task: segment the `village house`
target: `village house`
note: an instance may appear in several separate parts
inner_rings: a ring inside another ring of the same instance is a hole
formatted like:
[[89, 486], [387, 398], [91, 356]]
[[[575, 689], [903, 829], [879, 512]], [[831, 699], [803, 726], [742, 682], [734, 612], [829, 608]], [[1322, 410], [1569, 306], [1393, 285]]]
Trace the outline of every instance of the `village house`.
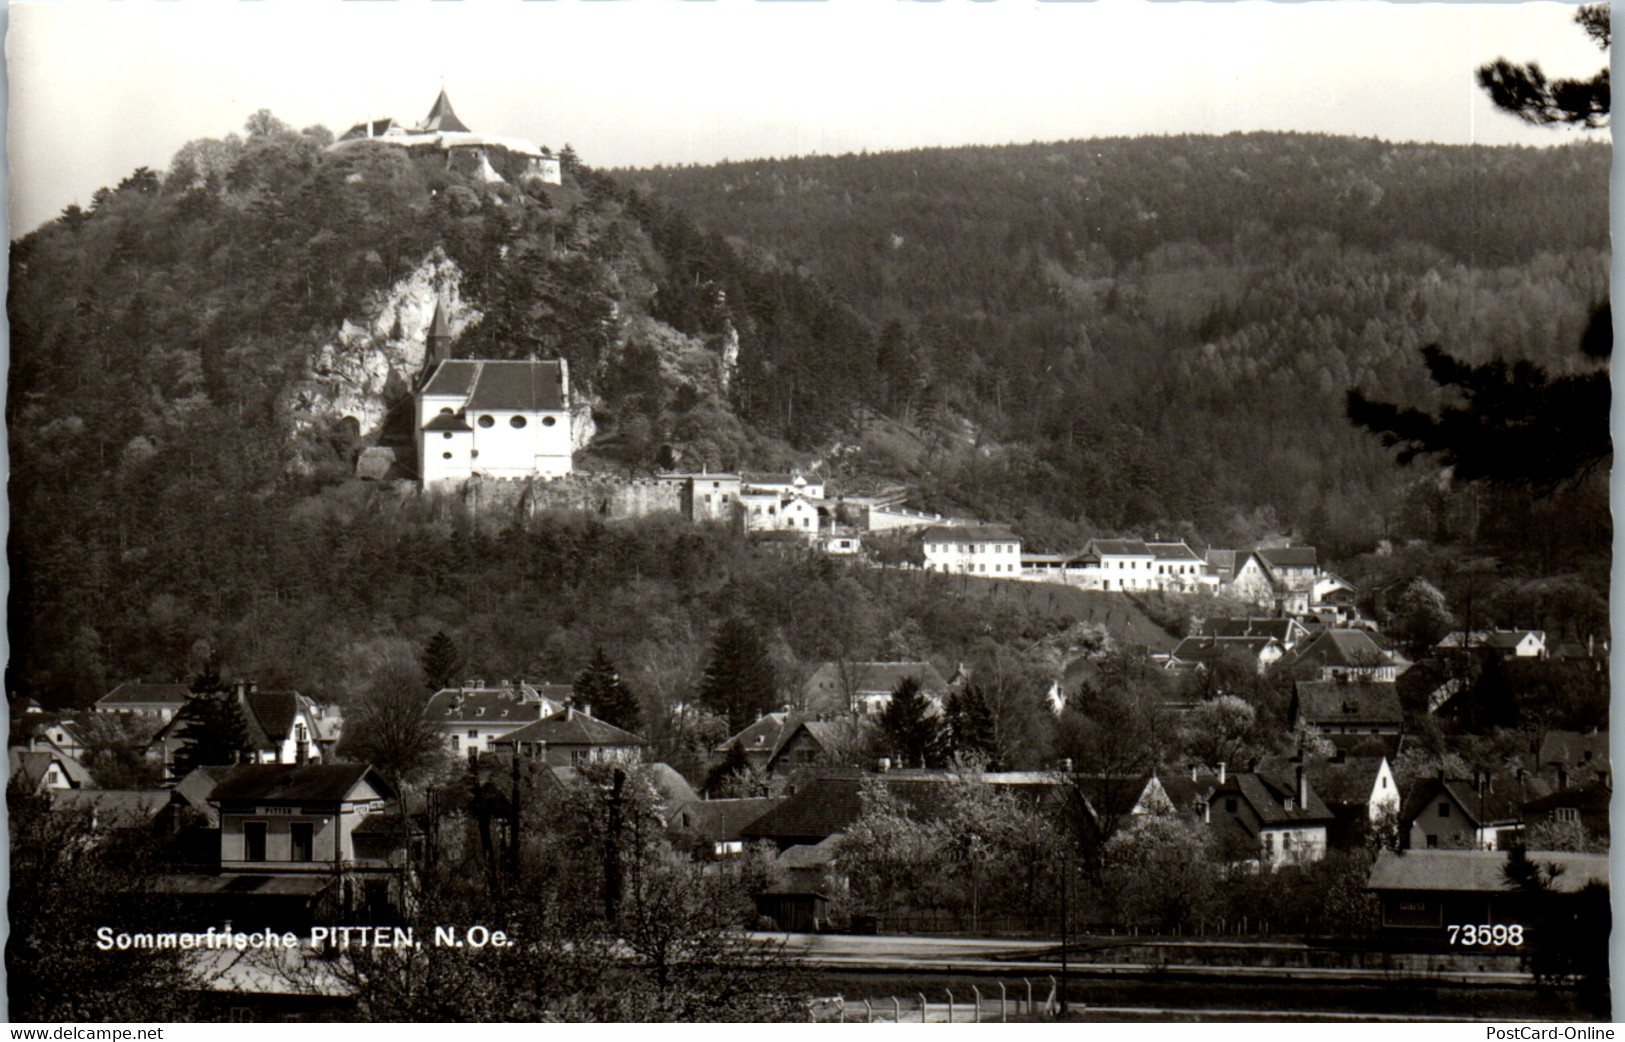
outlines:
[[1605, 729], [1582, 732], [1554, 729], [1544, 733], [1536, 754], [1536, 768], [1541, 775], [1549, 779], [1562, 778], [1562, 788], [1570, 784], [1579, 784], [1600, 777], [1607, 777], [1611, 769], [1609, 734]]
[[120, 684], [98, 700], [93, 707], [96, 712], [147, 717], [167, 724], [193, 695], [188, 685], [179, 683], [167, 684], [130, 681]]
[[1522, 806], [1522, 815], [1526, 826], [1541, 824], [1578, 826], [1592, 840], [1608, 843], [1611, 835], [1610, 811], [1612, 790], [1610, 776], [1604, 773], [1589, 782], [1576, 786], [1562, 786], [1548, 795], [1525, 802]]
[[1225, 639], [1266, 637], [1275, 640], [1286, 650], [1290, 650], [1309, 636], [1309, 632], [1301, 622], [1293, 618], [1225, 617], [1216, 617], [1193, 622], [1192, 635]]
[[822, 526], [822, 520], [819, 501], [804, 494], [747, 488], [738, 496], [746, 530], [750, 532], [790, 531], [803, 535], [810, 541], [816, 538]]
[[1285, 649], [1277, 639], [1267, 636], [1218, 637], [1202, 635], [1186, 637], [1169, 653], [1164, 664], [1166, 668], [1173, 670], [1213, 669], [1219, 661], [1228, 658], [1246, 662], [1261, 676], [1270, 666], [1285, 655]]
[[235, 706], [249, 747], [240, 762], [251, 764], [296, 764], [317, 763], [332, 757], [334, 739], [326, 730], [331, 716], [308, 697], [293, 691], [260, 691], [253, 681], [238, 681], [229, 692], [196, 696], [154, 736], [147, 750], [148, 757], [161, 763], [167, 775], [173, 772], [176, 752], [189, 742], [186, 730], [205, 700], [224, 700]]
[[1080, 584], [1087, 588], [1112, 591], [1133, 590], [1148, 590], [1156, 588], [1155, 572], [1156, 556], [1144, 541], [1135, 539], [1094, 539], [1089, 542], [1078, 558], [1080, 565]]
[[787, 736], [789, 730], [806, 718], [806, 714], [796, 714], [787, 710], [763, 714], [754, 722], [716, 746], [713, 750], [714, 757], [720, 758], [727, 755], [731, 748], [739, 747], [752, 767], [765, 771], [772, 755], [778, 749], [781, 738]]
[[1297, 645], [1283, 660], [1283, 668], [1301, 676], [1312, 669], [1322, 681], [1350, 679], [1390, 683], [1411, 664], [1396, 651], [1379, 643], [1370, 631], [1362, 629], [1325, 629], [1308, 640]]
[[1289, 708], [1289, 727], [1309, 726], [1326, 735], [1399, 735], [1403, 726], [1403, 713], [1396, 684], [1357, 679], [1338, 679], [1327, 681], [1299, 681], [1294, 684], [1294, 692]]
[[960, 574], [990, 575], [1015, 579], [1021, 572], [1020, 537], [1009, 528], [1001, 525], [968, 525], [959, 527], [933, 526], [925, 529], [920, 536], [926, 570]]
[[1255, 862], [1272, 870], [1281, 866], [1324, 860], [1328, 845], [1328, 829], [1336, 819], [1312, 787], [1305, 766], [1299, 762], [1288, 771], [1227, 772], [1221, 764], [1212, 792], [1198, 802], [1202, 820], [1214, 833], [1223, 859], [1235, 862]]
[[329, 148], [336, 151], [366, 147], [393, 147], [402, 149], [417, 161], [429, 160], [474, 176], [485, 182], [538, 183], [559, 186], [562, 182], [561, 161], [548, 150], [522, 138], [475, 133], [457, 117], [443, 88], [425, 119], [407, 128], [391, 118], [368, 119], [351, 127]]
[[1462, 631], [1455, 631], [1448, 634], [1435, 645], [1435, 652], [1442, 655], [1459, 655], [1466, 651], [1480, 650], [1497, 655], [1504, 659], [1543, 659], [1547, 657], [1546, 634], [1541, 630], [1496, 630], [1475, 630], [1469, 634]]
[[1401, 836], [1411, 849], [1506, 849], [1524, 829], [1522, 806], [1527, 802], [1549, 794], [1548, 786], [1523, 772], [1515, 774], [1478, 771], [1472, 779], [1429, 778], [1416, 782], [1401, 811]]
[[550, 716], [491, 740], [490, 747], [497, 752], [511, 750], [523, 759], [542, 761], [553, 767], [577, 767], [605, 763], [633, 764], [639, 761], [648, 742], [637, 735], [591, 716], [589, 712], [568, 707], [563, 713]]
[[1316, 550], [1312, 547], [1286, 547], [1282, 548], [1261, 548], [1239, 556], [1229, 588], [1237, 595], [1284, 615], [1308, 614], [1313, 600], [1316, 579], [1321, 575]]
[[1204, 560], [1184, 542], [1148, 541], [1144, 544], [1154, 557], [1154, 570], [1159, 589], [1182, 591], [1190, 591], [1205, 585], [1217, 585], [1204, 582]]
[[777, 494], [781, 496], [799, 495], [812, 500], [824, 500], [826, 484], [821, 480], [808, 478], [801, 474], [750, 472], [743, 472], [740, 477], [745, 491], [761, 494]]
[[832, 720], [801, 718], [782, 732], [779, 741], [767, 761], [767, 772], [772, 775], [784, 775], [801, 768], [818, 765], [844, 766], [846, 753], [855, 745], [861, 728], [867, 726], [864, 720]]
[[671, 810], [666, 821], [668, 831], [675, 845], [703, 859], [709, 860], [741, 855], [745, 849], [742, 830], [777, 806], [781, 797], [751, 797], [695, 800], [680, 804]]
[[63, 790], [94, 788], [94, 782], [88, 770], [75, 759], [58, 750], [50, 748], [28, 749], [11, 746], [8, 750], [8, 790], [34, 795]]
[[496, 687], [488, 687], [477, 677], [459, 687], [442, 689], [431, 697], [424, 716], [439, 728], [450, 751], [472, 757], [491, 749], [495, 741], [533, 723], [562, 713], [573, 692], [569, 685], [534, 685], [522, 680], [516, 684], [505, 680]]
[[935, 667], [925, 661], [826, 661], [815, 670], [803, 689], [803, 705], [808, 712], [828, 716], [848, 713], [868, 717], [877, 716], [890, 704], [892, 693], [903, 680], [911, 678], [918, 682], [922, 694], [940, 709], [950, 686]]
[[1401, 804], [1398, 784], [1386, 755], [1365, 756], [1351, 755], [1339, 750], [1329, 757], [1288, 758], [1282, 757], [1267, 759], [1258, 765], [1260, 770], [1284, 777], [1301, 762], [1305, 768], [1310, 785], [1336, 819], [1328, 832], [1328, 845], [1334, 849], [1361, 849], [1374, 828], [1397, 827]]
[[698, 473], [666, 472], [657, 476], [658, 482], [678, 484], [682, 514], [690, 521], [698, 523], [709, 522], [733, 522], [739, 517], [741, 508], [742, 479], [739, 474], [702, 472]]

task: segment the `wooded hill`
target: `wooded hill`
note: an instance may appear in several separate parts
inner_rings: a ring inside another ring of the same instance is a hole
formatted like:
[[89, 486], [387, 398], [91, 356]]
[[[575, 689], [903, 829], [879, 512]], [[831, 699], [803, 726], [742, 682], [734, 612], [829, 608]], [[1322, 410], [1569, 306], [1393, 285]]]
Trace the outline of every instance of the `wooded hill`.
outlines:
[[[622, 182], [692, 216], [705, 230], [812, 277], [879, 329], [866, 401], [918, 430], [915, 445], [865, 431], [870, 466], [913, 472], [942, 505], [1027, 524], [1029, 541], [1055, 550], [1097, 530], [1173, 530], [1188, 522], [1212, 538], [1238, 542], [1276, 525], [1344, 552], [1405, 531], [1401, 490], [1419, 475], [1397, 471], [1375, 439], [1346, 423], [1342, 401], [1350, 387], [1405, 404], [1429, 405], [1437, 395], [1417, 351], [1432, 342], [1466, 359], [1523, 358], [1566, 372], [1582, 363], [1575, 348], [1592, 306], [1607, 298], [1609, 147], [1599, 143], [1544, 149], [1418, 145], [1314, 135], [1261, 133], [1084, 141], [756, 161], [615, 172]], [[978, 451], [941, 450], [963, 415]]]

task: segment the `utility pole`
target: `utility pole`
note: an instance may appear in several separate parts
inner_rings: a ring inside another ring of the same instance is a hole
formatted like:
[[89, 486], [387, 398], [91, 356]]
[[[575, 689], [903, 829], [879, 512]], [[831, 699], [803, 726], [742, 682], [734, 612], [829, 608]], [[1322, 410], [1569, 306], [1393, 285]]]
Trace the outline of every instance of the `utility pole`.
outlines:
[[1070, 873], [1070, 858], [1063, 855], [1062, 864], [1061, 897], [1061, 976], [1059, 992], [1059, 1014], [1064, 1017], [1068, 1011], [1066, 992], [1069, 965], [1068, 948], [1068, 936], [1069, 926], [1068, 877]]

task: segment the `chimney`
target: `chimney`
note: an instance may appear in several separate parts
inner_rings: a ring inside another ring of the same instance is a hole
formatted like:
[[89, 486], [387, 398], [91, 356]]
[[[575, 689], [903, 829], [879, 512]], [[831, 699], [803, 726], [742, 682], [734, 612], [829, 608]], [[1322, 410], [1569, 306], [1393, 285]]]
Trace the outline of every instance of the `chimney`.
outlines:
[[590, 718], [592, 715], [592, 706], [589, 704], [585, 704], [580, 707], [580, 711], [582, 715]]
[[1198, 796], [1197, 799], [1203, 821], [1206, 825], [1211, 823], [1211, 802], [1206, 796]]
[[1072, 758], [1064, 758], [1059, 762], [1059, 767], [1062, 772], [1069, 774], [1073, 773], [1074, 767], [1074, 762]]
[[877, 762], [877, 772], [884, 773], [890, 770], [891, 764], [890, 758], [886, 757], [880, 757]]
[[1309, 787], [1306, 768], [1301, 762], [1296, 768], [1296, 789], [1298, 808], [1307, 810], [1307, 800]]
[[1190, 780], [1194, 783], [1198, 781], [1199, 768], [1197, 764], [1193, 762], [1189, 767]]
[[1226, 763], [1220, 760], [1217, 764], [1217, 780], [1219, 784], [1224, 784], [1226, 780]]

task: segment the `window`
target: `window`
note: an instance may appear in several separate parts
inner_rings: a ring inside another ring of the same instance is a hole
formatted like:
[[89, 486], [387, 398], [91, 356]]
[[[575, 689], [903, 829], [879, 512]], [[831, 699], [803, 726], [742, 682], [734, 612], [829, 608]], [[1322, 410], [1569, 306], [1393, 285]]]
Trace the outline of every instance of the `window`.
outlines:
[[490, 428], [494, 425], [495, 421], [493, 417], [489, 415], [484, 415], [478, 418], [478, 425], [482, 428]]
[[442, 453], [442, 459], [449, 460], [453, 458], [453, 454], [448, 451]]
[[1450, 804], [1447, 802], [1441, 802], [1438, 806], [1438, 816], [1442, 818], [1446, 818], [1450, 817]]
[[1433, 834], [1428, 834], [1426, 837], [1426, 848], [1430, 849], [1434, 849], [1438, 847], [1438, 836]]
[[527, 418], [521, 415], [516, 415], [510, 418], [510, 426], [515, 429], [521, 429], [527, 426]]
[[244, 847], [244, 859], [250, 861], [266, 861], [266, 845], [267, 823], [262, 821], [250, 821], [243, 824]]
[[1227, 798], [1225, 802], [1225, 808], [1227, 813], [1236, 814], [1238, 811], [1238, 804], [1236, 798]]
[[459, 750], [460, 736], [453, 733], [450, 737], [450, 746], [453, 751]]
[[291, 843], [291, 852], [290, 859], [294, 861], [310, 861], [314, 860], [313, 844], [314, 826], [311, 822], [295, 822], [290, 825]]
[[466, 734], [470, 740], [478, 740], [479, 733], [477, 729], [469, 729]]
[[1560, 807], [1555, 810], [1554, 816], [1556, 821], [1563, 823], [1578, 823], [1580, 820], [1580, 812], [1578, 808], [1574, 807]]
[[454, 415], [453, 410], [449, 407], [442, 407], [439, 411], [439, 415]]
[[443, 440], [450, 440], [453, 436], [453, 432], [447, 431], [443, 433]]
[[556, 423], [556, 418], [552, 416], [544, 416], [541, 422], [544, 427], [553, 427]]

